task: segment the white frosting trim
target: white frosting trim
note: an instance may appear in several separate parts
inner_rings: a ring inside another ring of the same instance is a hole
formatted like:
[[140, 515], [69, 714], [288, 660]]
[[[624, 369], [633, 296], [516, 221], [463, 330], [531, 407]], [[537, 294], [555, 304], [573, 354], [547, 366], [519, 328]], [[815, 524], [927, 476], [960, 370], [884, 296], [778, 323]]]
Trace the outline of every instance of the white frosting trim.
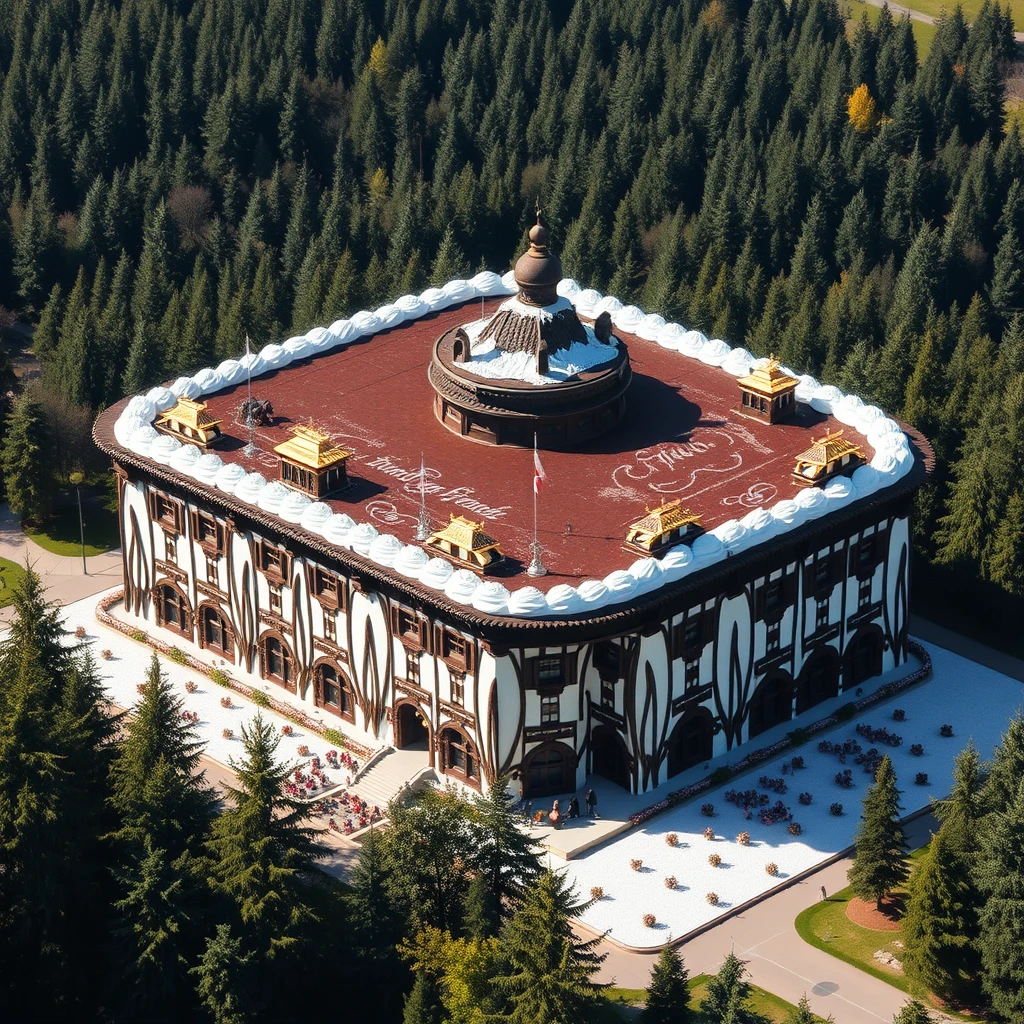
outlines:
[[[512, 270], [501, 276], [485, 270], [468, 281], [456, 280], [418, 295], [405, 295], [375, 311], [361, 311], [352, 317], [222, 363], [131, 398], [113, 426], [115, 438], [124, 449], [174, 469], [320, 535], [330, 543], [351, 549], [487, 614], [529, 618], [593, 612], [670, 583], [895, 483], [912, 469], [913, 458], [908, 439], [896, 423], [877, 408], [807, 375], [798, 376], [797, 399], [820, 413], [829, 414], [867, 438], [876, 453], [870, 464], [858, 468], [851, 478], [837, 478], [822, 489], [809, 487], [769, 508], [754, 509], [741, 520], [728, 520], [695, 540], [691, 548], [677, 545], [660, 558], [639, 560], [628, 569], [616, 569], [602, 581], [588, 580], [575, 587], [558, 583], [546, 595], [531, 585], [511, 591], [497, 581], [484, 581], [440, 558], [429, 558], [422, 549], [384, 534], [368, 523], [355, 523], [347, 514], [334, 514], [324, 502], [313, 502], [232, 462], [223, 464], [215, 453], [203, 453], [153, 429], [156, 415], [172, 407], [180, 396], [199, 398], [242, 381], [249, 366], [253, 377], [473, 298], [515, 295], [517, 290]], [[607, 310], [617, 328], [741, 378], [760, 362], [748, 352], [643, 311], [565, 278], [557, 285], [558, 296], [573, 303], [581, 316], [593, 319]]]

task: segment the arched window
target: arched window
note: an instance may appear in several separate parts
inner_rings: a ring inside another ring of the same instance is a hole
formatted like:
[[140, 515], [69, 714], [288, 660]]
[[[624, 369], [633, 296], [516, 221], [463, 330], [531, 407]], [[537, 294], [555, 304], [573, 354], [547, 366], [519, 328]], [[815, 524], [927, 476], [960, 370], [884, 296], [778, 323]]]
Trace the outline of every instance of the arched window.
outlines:
[[266, 634], [260, 644], [261, 666], [261, 673], [263, 677], [294, 692], [296, 688], [296, 678], [294, 658], [288, 644], [275, 634]]
[[350, 681], [334, 662], [324, 661], [316, 665], [314, 673], [314, 698], [316, 705], [321, 707], [353, 722], [355, 705]]
[[480, 781], [480, 767], [478, 753], [474, 743], [460, 730], [450, 726], [442, 730], [440, 736], [441, 766], [442, 771], [460, 779], [471, 785], [479, 787]]
[[226, 619], [216, 608], [205, 604], [199, 611], [200, 623], [200, 642], [203, 647], [217, 652], [229, 659], [233, 660], [233, 636], [231, 628]]
[[159, 625], [172, 630], [188, 638], [192, 637], [191, 610], [187, 600], [181, 592], [174, 586], [170, 584], [162, 584], [157, 587], [157, 606]]

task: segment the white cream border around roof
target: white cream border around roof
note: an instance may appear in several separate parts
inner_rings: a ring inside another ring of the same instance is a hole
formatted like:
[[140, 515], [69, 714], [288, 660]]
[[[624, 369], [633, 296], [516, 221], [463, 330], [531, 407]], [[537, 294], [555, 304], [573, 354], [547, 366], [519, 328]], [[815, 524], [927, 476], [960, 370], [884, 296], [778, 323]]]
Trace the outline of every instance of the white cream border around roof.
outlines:
[[[808, 376], [782, 369], [798, 378], [797, 399], [839, 420], [867, 438], [876, 453], [870, 463], [857, 469], [851, 478], [839, 477], [822, 489], [807, 488], [767, 509], [757, 508], [741, 519], [725, 521], [687, 546], [676, 546], [660, 558], [644, 558], [599, 580], [588, 580], [576, 587], [559, 583], [545, 594], [531, 585], [511, 591], [496, 581], [483, 579], [440, 558], [426, 558], [423, 549], [396, 539], [329, 507], [222, 460], [216, 455], [157, 432], [152, 424], [158, 414], [172, 407], [180, 396], [197, 399], [244, 380], [247, 368], [255, 376], [470, 299], [515, 294], [514, 276], [483, 272], [468, 281], [454, 279], [442, 288], [430, 288], [418, 296], [407, 295], [375, 311], [360, 311], [351, 317], [219, 365], [133, 397], [114, 424], [115, 438], [123, 447], [324, 537], [331, 544], [348, 548], [426, 586], [444, 592], [449, 599], [491, 615], [543, 619], [590, 613], [650, 592], [893, 484], [912, 469], [914, 457], [904, 432], [879, 409]], [[617, 328], [720, 369], [737, 379], [748, 374], [759, 361], [748, 352], [673, 323], [563, 278], [557, 293], [573, 302], [581, 315], [591, 320], [607, 310]]]

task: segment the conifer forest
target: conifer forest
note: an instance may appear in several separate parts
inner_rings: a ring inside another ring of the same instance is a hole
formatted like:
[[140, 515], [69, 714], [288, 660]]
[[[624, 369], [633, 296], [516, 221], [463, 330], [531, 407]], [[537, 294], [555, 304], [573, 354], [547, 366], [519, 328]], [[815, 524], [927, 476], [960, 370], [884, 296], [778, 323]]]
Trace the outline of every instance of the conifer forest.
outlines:
[[522, 246], [536, 203], [543, 206], [568, 274], [591, 286], [850, 390], [924, 431], [935, 447], [938, 469], [919, 501], [916, 531], [921, 557], [1003, 593], [1024, 593], [1024, 442], [1019, 435], [1024, 375], [1024, 145], [1016, 122], [1004, 127], [1004, 76], [1015, 49], [1010, 11], [986, 2], [969, 28], [959, 8], [941, 18], [928, 56], [919, 56], [909, 21], [888, 14], [849, 30], [836, 0], [717, 0], [515, 3], [510, 0], [114, 0], [0, 0], [0, 303], [34, 325], [45, 385], [66, 403], [94, 410], [155, 382], [239, 353], [246, 333], [260, 345], [482, 268], [505, 270]]
[[[941, 15], [930, 51], [919, 54], [910, 22], [888, 12], [853, 24], [834, 0], [0, 0], [0, 324], [30, 323], [43, 380], [5, 421], [4, 481], [15, 511], [42, 511], [47, 477], [96, 463], [88, 432], [94, 414], [124, 396], [262, 345], [484, 268], [504, 273], [522, 250], [539, 204], [568, 277], [850, 391], [921, 431], [935, 448], [936, 470], [918, 495], [914, 527], [920, 575], [986, 608], [1024, 607], [1024, 132], [1005, 113], [1005, 80], [1017, 54], [1010, 8], [986, 0], [970, 24], [959, 7]], [[131, 720], [106, 707], [96, 664], [64, 642], [57, 615], [30, 571], [17, 597], [14, 631], [0, 646], [0, 993], [8, 1020], [276, 1022], [323, 1011], [349, 1020], [537, 1022], [598, 1020], [592, 978], [602, 956], [568, 927], [583, 898], [541, 867], [502, 794], [467, 805], [438, 793], [399, 813], [386, 837], [366, 844], [350, 888], [343, 890], [313, 869], [319, 842], [300, 811], [277, 792], [290, 767], [277, 759], [273, 730], [257, 722], [244, 738], [238, 792], [223, 807], [198, 775], [200, 750], [155, 662]], [[1004, 1020], [1024, 1012], [1012, 994], [1020, 957], [1007, 963], [979, 933], [1006, 936], [1021, 882], [1020, 750], [1003, 808], [982, 833], [987, 875], [977, 884], [1007, 904], [977, 900], [975, 977]], [[45, 466], [18, 455], [63, 440]], [[924, 953], [912, 968], [935, 987]], [[15, 386], [3, 353], [0, 391]], [[685, 969], [666, 957], [665, 975], [669, 982]]]

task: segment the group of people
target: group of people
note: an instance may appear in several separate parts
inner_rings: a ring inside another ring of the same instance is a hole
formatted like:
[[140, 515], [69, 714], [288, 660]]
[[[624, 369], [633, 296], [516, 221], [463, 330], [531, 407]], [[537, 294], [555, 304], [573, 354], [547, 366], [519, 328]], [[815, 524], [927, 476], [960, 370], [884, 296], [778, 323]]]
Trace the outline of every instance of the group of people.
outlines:
[[[598, 817], [597, 810], [597, 796], [592, 788], [585, 793], [585, 804], [587, 815], [593, 818]], [[552, 809], [548, 814], [548, 821], [557, 829], [561, 827], [563, 819], [559, 799], [553, 801]], [[568, 804], [565, 816], [570, 819], [580, 817], [580, 808], [577, 796], [573, 795]]]

